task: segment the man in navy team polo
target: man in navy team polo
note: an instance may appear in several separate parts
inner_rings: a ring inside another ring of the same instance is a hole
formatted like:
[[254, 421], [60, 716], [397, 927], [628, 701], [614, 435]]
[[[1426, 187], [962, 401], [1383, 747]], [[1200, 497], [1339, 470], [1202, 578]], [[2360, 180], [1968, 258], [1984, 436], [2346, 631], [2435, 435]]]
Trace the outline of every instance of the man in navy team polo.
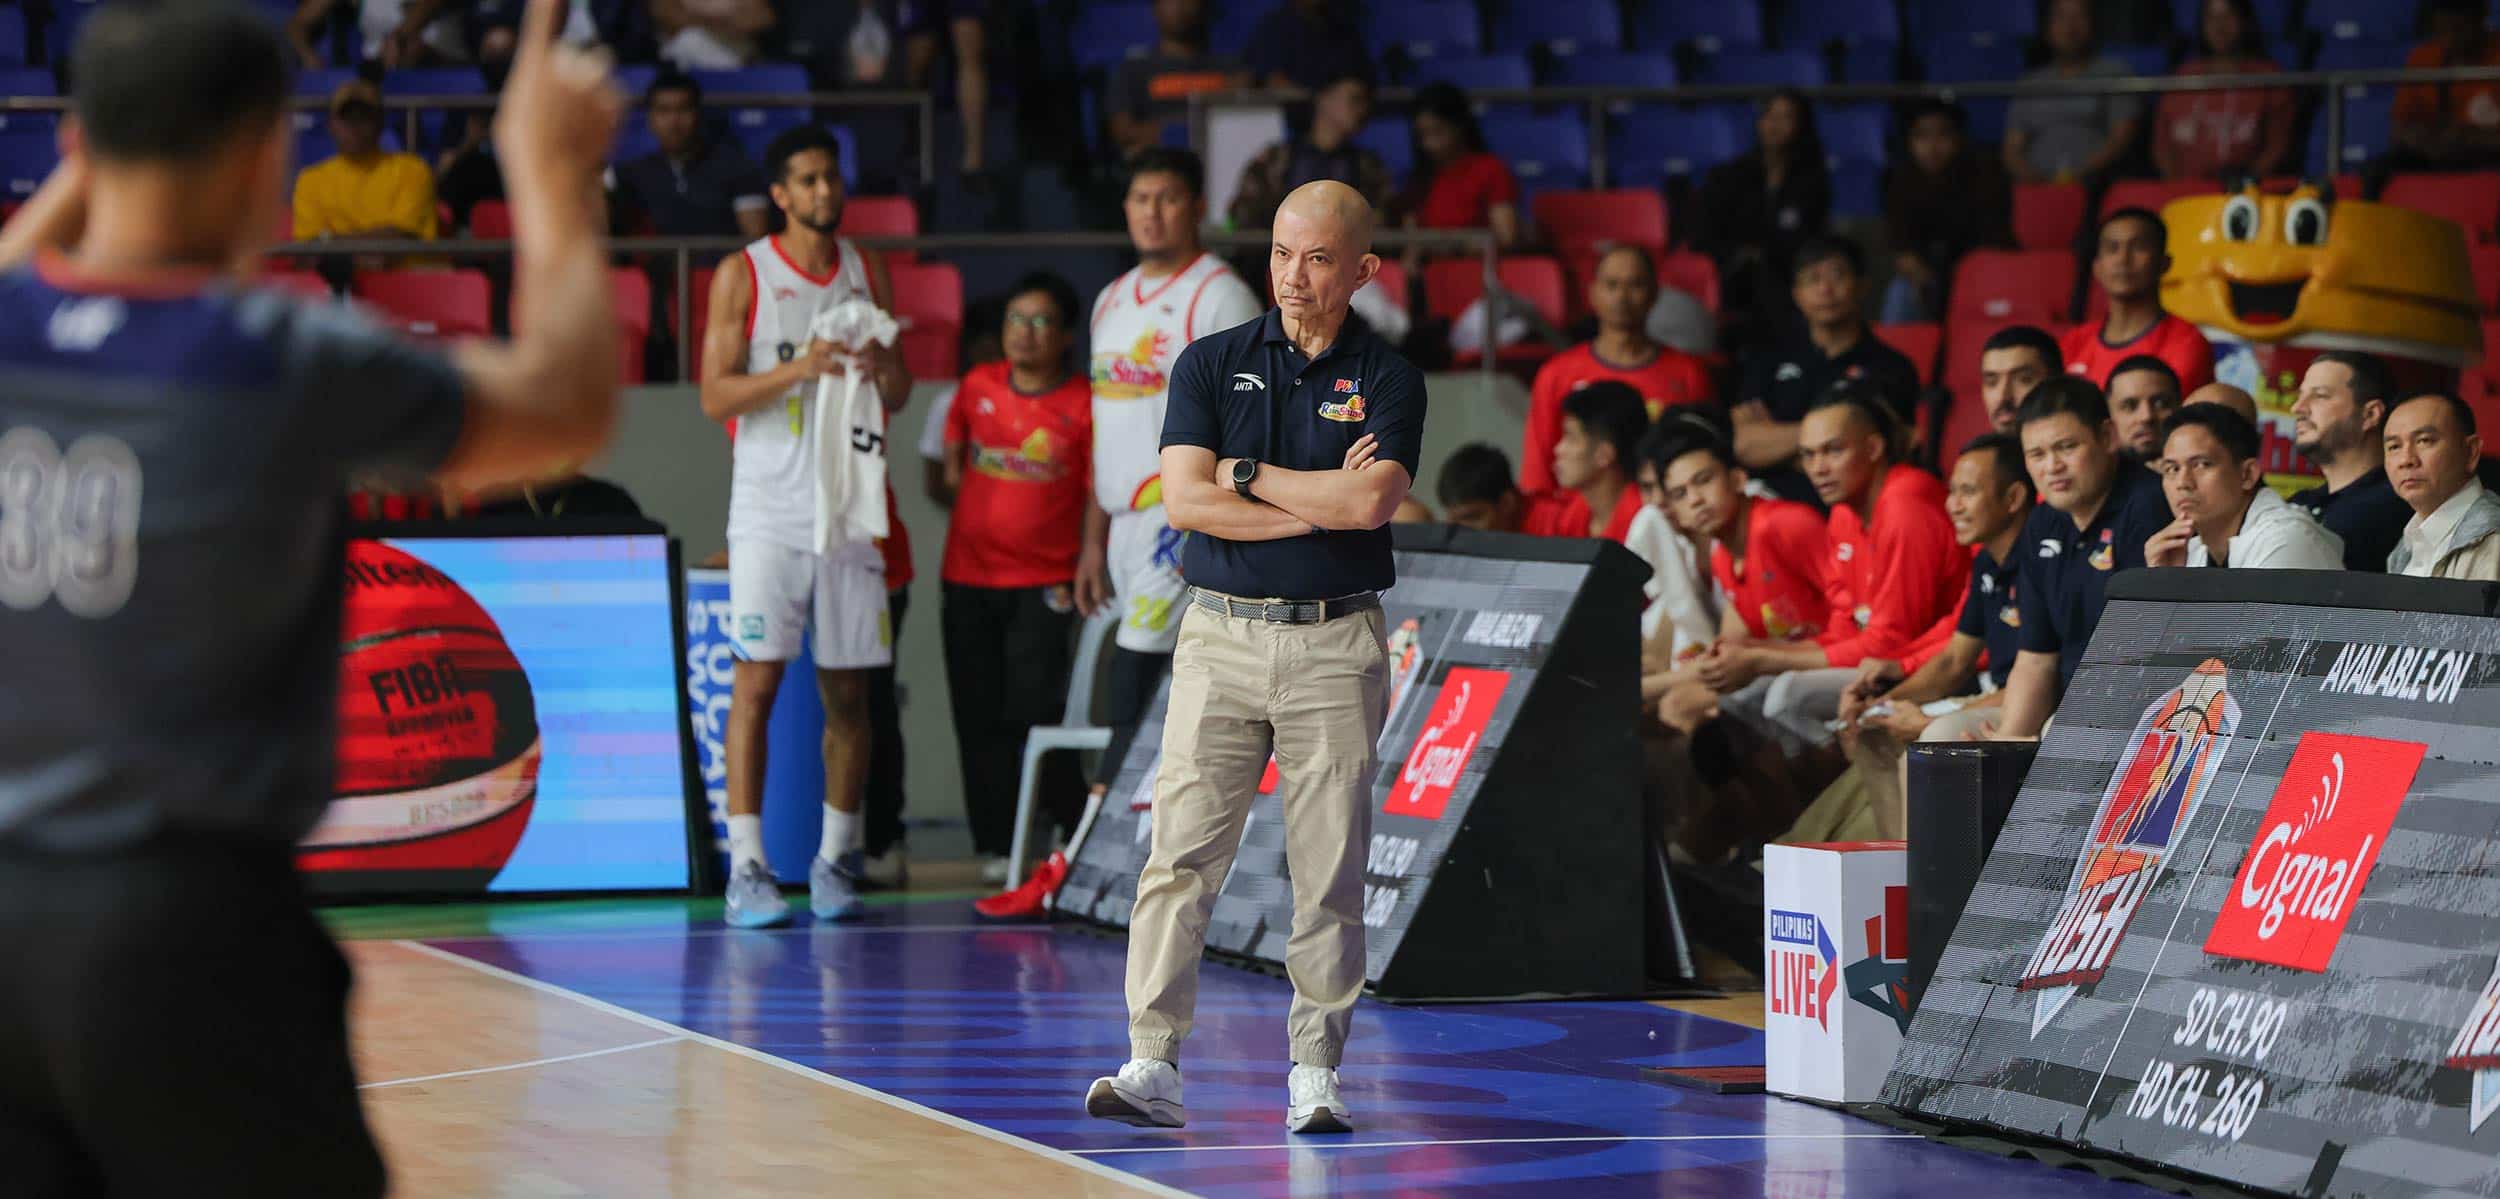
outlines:
[[1295, 913], [1285, 961], [1295, 992], [1287, 1024], [1292, 1055], [1287, 1123], [1292, 1132], [1350, 1132], [1335, 1074], [1367, 971], [1361, 905], [1378, 737], [1386, 718], [1388, 670], [1379, 593], [1395, 582], [1389, 521], [1410, 490], [1420, 448], [1426, 401], [1420, 373], [1348, 315], [1351, 296], [1377, 273], [1371, 208], [1351, 187], [1325, 180], [1293, 191], [1274, 217], [1270, 273], [1279, 305], [1259, 319], [1192, 343], [1175, 364], [1161, 446], [1164, 504], [1173, 527], [1187, 532], [1181, 571], [1191, 589], [1175, 656], [1153, 812], [1151, 855], [1141, 874], [1130, 928], [1127, 987], [1132, 1057], [1116, 1076], [1095, 1081], [1085, 1099], [1089, 1114], [1139, 1126], [1179, 1127], [1186, 1121], [1176, 1058], [1192, 1023], [1204, 933], [1271, 751], [1280, 770]]

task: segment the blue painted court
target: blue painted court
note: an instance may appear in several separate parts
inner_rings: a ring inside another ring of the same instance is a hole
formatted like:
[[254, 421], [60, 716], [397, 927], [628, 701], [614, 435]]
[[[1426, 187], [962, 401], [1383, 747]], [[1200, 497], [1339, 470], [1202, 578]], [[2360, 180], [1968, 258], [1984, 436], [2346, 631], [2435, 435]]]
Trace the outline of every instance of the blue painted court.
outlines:
[[[959, 899], [880, 905], [863, 925], [727, 931], [698, 908], [594, 920], [521, 908], [498, 911], [488, 935], [424, 938], [423, 945], [669, 1026], [857, 1084], [1027, 1143], [1038, 1163], [1046, 1147], [1176, 1190], [1210, 1197], [1375, 1194], [1904, 1196], [2057, 1193], [2142, 1195], [2124, 1184], [1930, 1143], [1812, 1105], [1758, 1096], [1716, 1096], [1641, 1081], [1639, 1067], [1760, 1063], [1761, 1034], [1736, 1024], [1641, 1003], [1543, 1003], [1405, 1008], [1365, 1002], [1343, 1075], [1360, 1131], [1348, 1138], [1292, 1138], [1283, 1133], [1285, 982], [1224, 966], [1206, 968], [1199, 1021], [1184, 1066], [1191, 1123], [1185, 1131], [1147, 1132], [1083, 1117], [1082, 1089], [1125, 1057], [1121, 942], [1070, 928], [977, 926]], [[634, 1042], [575, 1055], [650, 1053], [647, 1029]], [[475, 1072], [526, 1070], [570, 1058], [550, 1057]]]

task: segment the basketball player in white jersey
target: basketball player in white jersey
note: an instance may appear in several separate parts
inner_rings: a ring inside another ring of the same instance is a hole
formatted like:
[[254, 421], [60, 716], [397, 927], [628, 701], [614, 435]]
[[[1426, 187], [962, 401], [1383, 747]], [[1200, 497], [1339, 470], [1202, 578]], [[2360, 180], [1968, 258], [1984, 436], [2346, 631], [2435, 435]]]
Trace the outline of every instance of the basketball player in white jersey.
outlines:
[[1107, 685], [1113, 746], [1103, 759], [1097, 794], [1114, 778], [1133, 732], [1170, 664], [1178, 634], [1184, 589], [1178, 566], [1180, 534], [1167, 523], [1160, 498], [1160, 454], [1169, 372], [1189, 342], [1261, 317], [1265, 307], [1237, 274], [1199, 241], [1205, 214], [1203, 165], [1190, 151], [1157, 147], [1131, 157], [1123, 211], [1139, 264], [1106, 287], [1094, 305], [1091, 320], [1095, 492], [1076, 584], [1077, 602], [1088, 616], [1105, 604], [1116, 604], [1121, 615]]
[[715, 276], [704, 344], [700, 402], [707, 417], [732, 422], [733, 472], [728, 528], [735, 663], [724, 748], [732, 864], [725, 915], [730, 925], [761, 928], [784, 920], [788, 910], [764, 853], [760, 821], [768, 720], [787, 665], [812, 627], [814, 660], [825, 711], [825, 812], [820, 848], [810, 868], [811, 910], [821, 920], [857, 916], [861, 807], [871, 742], [866, 688], [869, 671], [890, 663], [892, 652], [883, 564], [877, 544], [857, 541], [820, 554], [814, 540], [817, 468], [808, 431], [816, 382], [854, 362], [871, 373], [889, 413], [907, 398], [911, 381], [893, 347], [847, 347], [816, 341], [809, 331], [818, 311], [857, 297], [886, 306], [891, 287], [882, 262], [835, 235], [846, 199], [833, 139], [819, 127], [805, 126], [783, 133], [767, 151], [771, 196], [787, 227], [725, 260]]

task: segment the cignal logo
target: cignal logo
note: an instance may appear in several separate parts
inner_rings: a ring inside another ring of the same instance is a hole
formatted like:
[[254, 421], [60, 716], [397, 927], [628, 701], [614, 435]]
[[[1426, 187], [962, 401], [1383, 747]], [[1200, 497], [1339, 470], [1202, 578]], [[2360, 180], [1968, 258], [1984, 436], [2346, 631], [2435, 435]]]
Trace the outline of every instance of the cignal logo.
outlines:
[[2309, 731], [2302, 736], [2204, 945], [2206, 953], [2314, 972], [2325, 970], [2425, 753], [2423, 744]]
[[2229, 692], [2225, 664], [2209, 658], [2144, 711], [2099, 802], [2056, 915], [2022, 970], [2018, 988], [2037, 992], [2032, 1021], [2034, 1038], [2081, 988], [2102, 978], [2130, 922], [2153, 886], [2175, 837], [2187, 826], [2219, 770], [2226, 743], [2239, 724], [2240, 709]]
[[1819, 918], [1812, 913], [1773, 909], [1768, 914], [1766, 965], [1769, 973], [1765, 981], [1771, 1014], [1816, 1022], [1823, 1030], [1828, 1031], [1831, 1001], [1841, 980], [1835, 946]]
[[2494, 971], [2449, 1047], [2442, 1064], [2471, 1072], [2469, 1131], [2477, 1131], [2500, 1105], [2500, 961], [2495, 961]]

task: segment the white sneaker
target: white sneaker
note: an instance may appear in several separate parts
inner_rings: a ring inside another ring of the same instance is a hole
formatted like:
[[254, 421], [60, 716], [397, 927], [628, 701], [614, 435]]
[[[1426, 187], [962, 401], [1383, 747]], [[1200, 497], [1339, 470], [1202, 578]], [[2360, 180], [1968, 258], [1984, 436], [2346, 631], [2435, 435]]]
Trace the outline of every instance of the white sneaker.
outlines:
[[1004, 856], [983, 858], [981, 870], [981, 878], [983, 882], [995, 885], [1003, 885], [1008, 877], [1008, 859]]
[[1186, 1122], [1179, 1071], [1174, 1064], [1154, 1059], [1133, 1059], [1126, 1063], [1116, 1076], [1096, 1079], [1086, 1095], [1086, 1114], [1139, 1127], [1183, 1127]]
[[1340, 1093], [1336, 1070], [1328, 1068], [1296, 1064], [1288, 1077], [1289, 1105], [1286, 1123], [1290, 1132], [1315, 1134], [1348, 1133], [1354, 1129]]

